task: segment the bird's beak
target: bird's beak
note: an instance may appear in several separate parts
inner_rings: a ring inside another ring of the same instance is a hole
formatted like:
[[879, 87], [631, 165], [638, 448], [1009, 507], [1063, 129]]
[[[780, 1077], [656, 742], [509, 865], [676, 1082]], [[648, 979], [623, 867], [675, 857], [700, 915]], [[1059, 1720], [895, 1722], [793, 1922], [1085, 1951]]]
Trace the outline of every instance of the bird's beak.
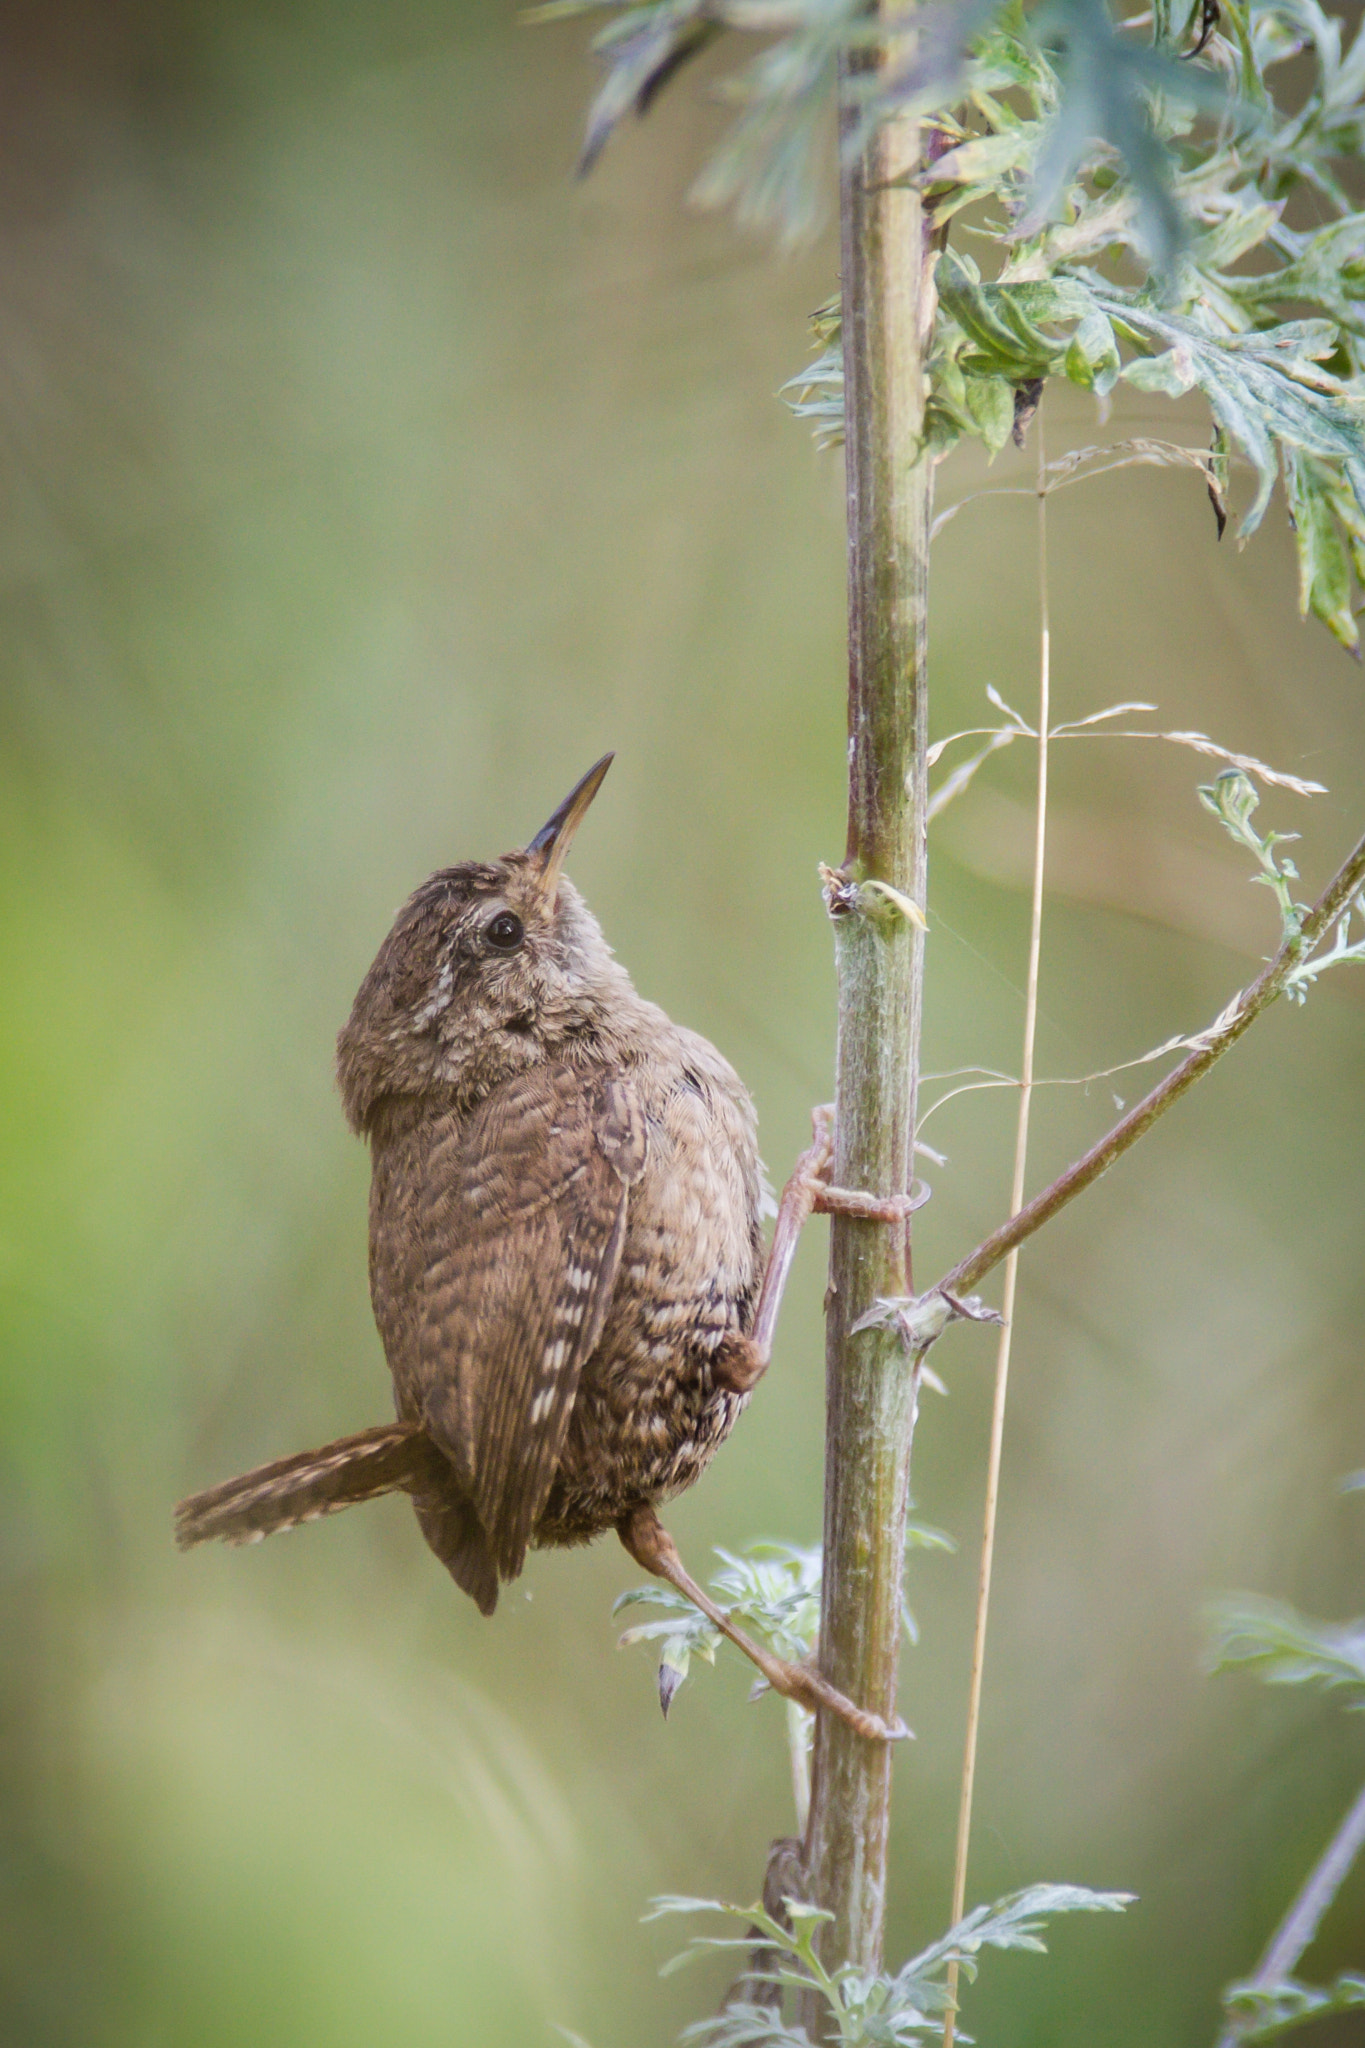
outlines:
[[615, 756], [609, 751], [582, 778], [526, 847], [525, 854], [538, 864], [541, 889], [548, 903], [554, 902], [562, 866], [577, 828], [601, 785]]

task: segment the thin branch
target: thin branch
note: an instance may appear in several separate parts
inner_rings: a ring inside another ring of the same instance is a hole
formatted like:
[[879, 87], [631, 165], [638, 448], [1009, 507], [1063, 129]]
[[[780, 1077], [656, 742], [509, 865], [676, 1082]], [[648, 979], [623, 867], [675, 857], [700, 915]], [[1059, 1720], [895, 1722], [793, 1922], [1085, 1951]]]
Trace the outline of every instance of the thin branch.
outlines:
[[971, 782], [980, 768], [991, 755], [1008, 745], [1020, 735], [1019, 728], [1007, 727], [994, 733], [983, 748], [952, 772], [930, 799], [927, 812], [928, 822], [933, 823], [940, 814]]
[[[1111, 706], [1084, 719], [1065, 722], [1051, 730], [1050, 741], [1078, 739], [1156, 740], [1178, 744], [1239, 769], [1260, 782], [1304, 797], [1328, 793], [1326, 785], [1275, 770], [1256, 758], [1236, 752], [1195, 731], [1115, 728], [1100, 729], [1102, 721], [1137, 710], [1155, 710], [1154, 705], [1129, 703]], [[989, 744], [951, 774], [931, 799], [929, 811], [931, 822], [966, 785], [991, 753], [1021, 737], [1036, 738], [1036, 732], [988, 686], [987, 696], [1009, 714], [1012, 723], [998, 727], [963, 729], [937, 742], [929, 749], [929, 766], [934, 767], [948, 747], [965, 738], [988, 738]]]
[[[1289, 1978], [1299, 1958], [1315, 1938], [1322, 1919], [1365, 1844], [1365, 1788], [1362, 1788], [1268, 1944], [1255, 1972], [1242, 1989], [1267, 1990]], [[1216, 2048], [1235, 2048], [1241, 2037], [1235, 2026], [1228, 2026], [1220, 2034]]]
[[[1048, 587], [1046, 458], [1041, 415], [1036, 423], [1038, 474], [1039, 676], [1037, 790], [1033, 878], [1019, 1098], [1010, 1213], [1016, 1215], [1023, 1205], [1034, 1067], [1045, 872], [1050, 711], [1050, 622]], [[989, 1606], [1018, 1266], [1018, 1248], [1007, 1256], [994, 1389], [977, 1600], [957, 1828], [950, 1927], [958, 1925], [964, 1912]], [[947, 1988], [950, 2002], [944, 2020], [943, 2048], [953, 2048], [959, 1963], [955, 1956], [948, 1965]]]
[[[1176, 1035], [1142, 1054], [1104, 1069], [1077, 1076], [1033, 1076], [1032, 1088], [1087, 1088], [1092, 1084], [1152, 1063], [1175, 1052], [1186, 1051], [1203, 1040], [1201, 1036]], [[1021, 1082], [1018, 1077], [987, 1069], [973, 1067], [956, 1070], [961, 1073], [973, 1073], [984, 1077], [947, 1091], [933, 1102], [921, 1115], [917, 1129], [917, 1148], [930, 1156], [929, 1149], [919, 1144], [919, 1135], [929, 1118], [948, 1103], [968, 1093], [1020, 1088]], [[936, 1081], [952, 1077], [946, 1074], [921, 1075], [921, 1081]], [[1344, 948], [1341, 956], [1326, 956], [1321, 965], [1331, 964], [1332, 957], [1347, 957]], [[1117, 1106], [1122, 1107], [1122, 1099], [1115, 1097]]]
[[972, 1290], [996, 1265], [1105, 1172], [1184, 1094], [1194, 1085], [1280, 995], [1365, 882], [1365, 841], [1362, 837], [1295, 932], [1260, 973], [1192, 1043], [1190, 1054], [1094, 1145], [1021, 1210], [992, 1233], [945, 1276], [935, 1291], [959, 1295]]
[[1213, 473], [1212, 458], [1208, 451], [1148, 437], [1139, 437], [1106, 446], [1090, 446], [1075, 450], [1049, 464], [1047, 472], [1034, 486], [991, 486], [967, 493], [936, 515], [930, 529], [931, 542], [962, 508], [985, 499], [1012, 496], [1044, 496], [1129, 466], [1189, 467], [1209, 478]]

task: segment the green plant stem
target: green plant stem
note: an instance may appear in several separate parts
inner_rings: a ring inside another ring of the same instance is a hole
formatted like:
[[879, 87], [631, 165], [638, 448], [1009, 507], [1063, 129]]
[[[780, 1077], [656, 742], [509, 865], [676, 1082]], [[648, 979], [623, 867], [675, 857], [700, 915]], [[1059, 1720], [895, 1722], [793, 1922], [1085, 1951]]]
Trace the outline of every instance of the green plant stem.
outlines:
[[1018, 1212], [986, 1238], [939, 1282], [939, 1289], [956, 1296], [972, 1290], [993, 1268], [1103, 1174], [1125, 1152], [1217, 1062], [1282, 992], [1299, 964], [1304, 961], [1365, 882], [1365, 841], [1362, 837], [1305, 917], [1299, 932], [1291, 934], [1255, 980], [1241, 991], [1201, 1036], [1188, 1056], [1093, 1146]]
[[[1010, 1213], [1015, 1216], [1023, 1206], [1035, 1054], [1046, 848], [1050, 719], [1050, 614], [1048, 596], [1047, 516], [1048, 484], [1042, 414], [1036, 420], [1039, 607], [1039, 665], [1038, 744], [1033, 877], [1018, 1107]], [[990, 1436], [975, 1621], [957, 1827], [950, 1926], [956, 1926], [964, 1912], [985, 1654], [1019, 1257], [1017, 1246], [1006, 1257]], [[959, 1968], [956, 1958], [948, 1966], [947, 1987], [951, 2003], [944, 2022], [943, 2048], [953, 2048]]]
[[[1264, 1991], [1290, 1977], [1299, 1958], [1314, 1939], [1322, 1919], [1365, 1844], [1365, 1788], [1361, 1790], [1278, 1927], [1248, 1985]], [[1217, 2048], [1235, 2048], [1240, 2037], [1235, 2026], [1228, 2026], [1219, 2034]]]
[[804, 1837], [809, 1818], [811, 1791], [811, 1771], [809, 1741], [809, 1716], [795, 1701], [787, 1700], [785, 1704], [787, 1735], [797, 1833]]
[[[919, 161], [917, 125], [895, 120], [881, 126], [860, 157], [843, 152], [841, 202], [849, 620], [847, 889], [827, 889], [836, 947], [839, 1008], [834, 1178], [839, 1185], [889, 1196], [910, 1191], [917, 1090], [923, 953], [921, 931], [855, 884], [876, 878], [923, 905], [926, 880], [926, 603], [931, 466], [922, 451], [925, 346], [934, 305], [921, 202], [908, 177]], [[917, 1402], [918, 1361], [884, 1328], [853, 1334], [852, 1327], [878, 1299], [910, 1289], [909, 1224], [832, 1218], [827, 1339], [827, 1422], [820, 1668], [849, 1696], [891, 1720], [895, 1711], [911, 1439]], [[823, 1962], [875, 1970], [882, 1953], [892, 1762], [891, 1747], [865, 1741], [830, 1714], [819, 1715], [805, 1856], [811, 1897], [834, 1915], [822, 1936]], [[845, 60], [844, 88], [853, 73], [888, 59], [885, 51], [860, 50]], [[854, 91], [843, 91], [845, 131], [858, 116]]]

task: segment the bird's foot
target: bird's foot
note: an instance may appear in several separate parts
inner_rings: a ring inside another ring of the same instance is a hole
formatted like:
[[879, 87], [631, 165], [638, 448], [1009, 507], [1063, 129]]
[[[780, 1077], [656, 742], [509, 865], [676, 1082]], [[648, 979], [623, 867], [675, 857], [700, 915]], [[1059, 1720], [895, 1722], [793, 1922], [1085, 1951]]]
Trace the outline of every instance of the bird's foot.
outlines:
[[894, 1223], [906, 1220], [928, 1199], [928, 1190], [920, 1183], [910, 1194], [881, 1197], [862, 1191], [846, 1189], [822, 1181], [816, 1184], [813, 1206], [817, 1213], [838, 1214], [875, 1222]]
[[918, 1181], [906, 1195], [880, 1196], [831, 1184], [826, 1177], [833, 1158], [833, 1105], [822, 1105], [813, 1112], [813, 1144], [798, 1162], [796, 1177], [802, 1181], [814, 1212], [850, 1216], [866, 1221], [892, 1224], [906, 1220], [929, 1199], [929, 1189]]
[[762, 1653], [761, 1670], [770, 1687], [810, 1712], [828, 1711], [837, 1715], [866, 1740], [891, 1742], [913, 1739], [913, 1732], [898, 1718], [891, 1724], [874, 1713], [858, 1707], [807, 1663], [794, 1663]]

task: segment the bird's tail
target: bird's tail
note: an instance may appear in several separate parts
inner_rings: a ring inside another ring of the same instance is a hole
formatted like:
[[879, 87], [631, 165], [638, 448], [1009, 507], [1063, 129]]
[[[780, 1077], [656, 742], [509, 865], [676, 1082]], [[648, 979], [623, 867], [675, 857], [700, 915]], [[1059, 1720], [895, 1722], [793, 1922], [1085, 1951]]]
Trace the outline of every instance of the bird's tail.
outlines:
[[233, 1544], [252, 1543], [272, 1533], [393, 1491], [422, 1492], [450, 1468], [425, 1433], [412, 1425], [397, 1423], [373, 1427], [314, 1450], [288, 1456], [181, 1501], [175, 1512], [175, 1539], [182, 1550], [216, 1537]]

